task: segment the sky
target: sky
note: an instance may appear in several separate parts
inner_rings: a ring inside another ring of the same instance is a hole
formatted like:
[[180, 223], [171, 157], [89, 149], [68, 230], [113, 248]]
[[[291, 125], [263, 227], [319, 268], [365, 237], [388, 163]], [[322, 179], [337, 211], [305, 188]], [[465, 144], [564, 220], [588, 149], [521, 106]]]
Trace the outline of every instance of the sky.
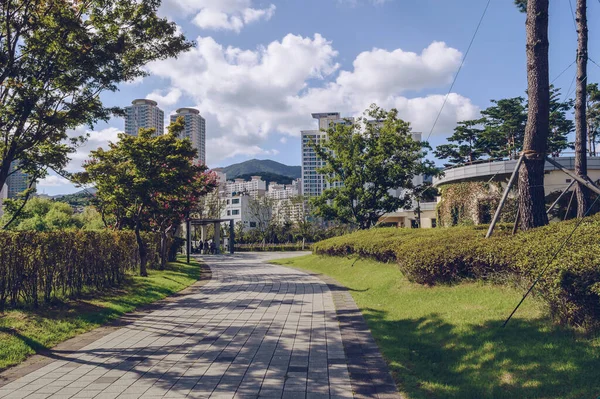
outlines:
[[[398, 108], [400, 117], [411, 123], [414, 132], [422, 132], [433, 147], [445, 142], [459, 121], [476, 118], [491, 100], [526, 95], [525, 15], [518, 12], [512, 0], [492, 0], [479, 31], [434, 130], [433, 125], [469, 45], [486, 4], [486, 0], [163, 0], [159, 14], [177, 23], [188, 39], [195, 42], [195, 48], [175, 59], [154, 62], [146, 66], [149, 76], [141, 80], [121, 84], [117, 92], [103, 93], [102, 99], [106, 105], [126, 107], [136, 98], [154, 99], [165, 112], [165, 121], [179, 107], [196, 107], [206, 120], [206, 161], [210, 169], [252, 159], [271, 159], [290, 165], [300, 165], [300, 131], [317, 128], [311, 116], [315, 112], [340, 112], [343, 117], [358, 116], [373, 102], [387, 109]], [[575, 59], [577, 40], [571, 8], [576, 0], [552, 0], [550, 14], [550, 78], [563, 92], [565, 98], [574, 96]], [[82, 127], [70, 133], [90, 132], [90, 140], [73, 155], [67, 171], [78, 171], [91, 150], [108, 145], [125, 128], [122, 118], [114, 118], [107, 123], [100, 123], [92, 130]], [[600, 0], [588, 0], [590, 58], [600, 64]], [[38, 192], [53, 195], [78, 191], [64, 178], [52, 175], [38, 183]], [[600, 67], [590, 62], [589, 82], [600, 82]]]

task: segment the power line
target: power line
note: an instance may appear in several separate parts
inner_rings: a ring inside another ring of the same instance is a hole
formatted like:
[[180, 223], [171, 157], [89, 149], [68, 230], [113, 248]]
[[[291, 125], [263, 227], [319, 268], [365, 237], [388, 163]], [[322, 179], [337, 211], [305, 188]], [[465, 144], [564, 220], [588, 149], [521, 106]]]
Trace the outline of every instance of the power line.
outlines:
[[572, 16], [573, 23], [576, 30], [577, 30], [576, 19], [575, 14], [573, 9], [572, 0], [569, 0], [569, 5]]
[[576, 60], [575, 60], [568, 66], [558, 75], [551, 81], [551, 85], [552, 84], [557, 80], [566, 72], [576, 63]]
[[543, 276], [546, 271], [556, 259], [558, 255], [570, 240], [576, 231], [580, 226], [591, 211], [600, 198], [600, 196], [596, 196], [596, 199], [588, 209], [583, 217], [579, 219], [577, 223], [574, 228], [569, 235], [563, 242], [559, 247], [552, 257], [548, 263], [542, 270], [538, 276], [510, 315], [506, 320], [502, 326], [505, 327], [531, 292]]
[[443, 103], [426, 140], [424, 141], [428, 141], [436, 126], [438, 121], [452, 91], [466, 59], [471, 49], [475, 39], [481, 26], [491, 2], [491, 0], [488, 1], [480, 19], [472, 38], [463, 58], [455, 76]]

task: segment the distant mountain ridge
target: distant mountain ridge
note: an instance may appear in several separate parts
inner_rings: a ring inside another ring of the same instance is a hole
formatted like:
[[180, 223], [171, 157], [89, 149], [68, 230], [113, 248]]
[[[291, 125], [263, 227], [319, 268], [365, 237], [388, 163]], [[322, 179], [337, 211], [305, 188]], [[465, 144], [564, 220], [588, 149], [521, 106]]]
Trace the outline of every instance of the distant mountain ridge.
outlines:
[[292, 179], [296, 179], [301, 177], [301, 166], [290, 166], [271, 160], [263, 160], [253, 159], [251, 160], [221, 168], [215, 168], [225, 173], [226, 173], [228, 180], [237, 178], [241, 176], [264, 174], [278, 175], [288, 177]]

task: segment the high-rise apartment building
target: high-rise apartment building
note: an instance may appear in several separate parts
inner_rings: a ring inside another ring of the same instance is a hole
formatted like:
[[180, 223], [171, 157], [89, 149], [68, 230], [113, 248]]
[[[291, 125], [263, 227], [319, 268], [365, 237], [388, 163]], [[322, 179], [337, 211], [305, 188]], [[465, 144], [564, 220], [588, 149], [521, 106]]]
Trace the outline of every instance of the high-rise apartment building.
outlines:
[[137, 99], [132, 102], [132, 105], [125, 108], [126, 112], [125, 121], [125, 133], [136, 137], [140, 128], [154, 128], [156, 131], [155, 136], [164, 134], [164, 113], [157, 105], [156, 101], [145, 99]]
[[181, 108], [176, 111], [176, 113], [170, 117], [171, 122], [176, 121], [178, 117], [183, 117], [184, 119], [185, 128], [183, 136], [190, 139], [194, 147], [198, 152], [198, 160], [202, 163], [206, 163], [206, 125], [205, 120], [197, 109], [191, 108]]
[[311, 141], [317, 143], [324, 141], [327, 137], [326, 130], [330, 128], [332, 124], [347, 123], [352, 123], [352, 119], [341, 119], [340, 113], [334, 112], [329, 113], [313, 113], [312, 117], [318, 120], [318, 124], [319, 130], [301, 131], [302, 145], [302, 191], [303, 195], [310, 197], [320, 196], [328, 185], [323, 174], [318, 173], [318, 169], [324, 166], [324, 162], [319, 158], [314, 150], [310, 145]]
[[29, 188], [30, 180], [29, 175], [25, 173], [18, 169], [18, 160], [11, 163], [8, 177], [6, 181], [6, 194], [7, 198], [16, 198], [20, 194]]

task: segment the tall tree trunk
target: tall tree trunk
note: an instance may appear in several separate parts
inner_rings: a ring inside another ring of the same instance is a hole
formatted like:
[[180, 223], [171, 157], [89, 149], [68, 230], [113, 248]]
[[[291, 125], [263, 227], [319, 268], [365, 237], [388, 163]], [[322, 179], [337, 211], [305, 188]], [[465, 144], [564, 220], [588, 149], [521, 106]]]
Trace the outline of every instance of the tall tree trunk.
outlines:
[[147, 250], [146, 245], [141, 236], [139, 219], [137, 222], [136, 220], [135, 231], [136, 241], [137, 241], [140, 259], [140, 276], [144, 277], [148, 276], [147, 269]]
[[549, 129], [549, 104], [550, 100], [549, 81], [549, 67], [548, 52], [549, 48], [548, 35], [548, 16], [549, 0], [528, 0], [527, 5], [527, 19], [526, 23], [527, 41], [526, 45], [529, 107], [523, 150], [525, 157], [524, 162], [519, 172], [519, 205], [521, 217], [521, 229], [526, 230], [548, 224], [548, 219], [545, 207], [544, 178], [544, 169]]
[[160, 237], [160, 270], [165, 270], [167, 261], [168, 259], [168, 236], [167, 231], [163, 230], [161, 230]]
[[[582, 177], [587, 177], [587, 128], [586, 111], [587, 89], [588, 36], [587, 15], [587, 0], [577, 0], [576, 18], [578, 37], [577, 64], [577, 80], [575, 110], [576, 136], [575, 145], [575, 172]], [[577, 197], [577, 217], [581, 218], [585, 215], [590, 204], [590, 192], [583, 184], [577, 183], [576, 193]]]

